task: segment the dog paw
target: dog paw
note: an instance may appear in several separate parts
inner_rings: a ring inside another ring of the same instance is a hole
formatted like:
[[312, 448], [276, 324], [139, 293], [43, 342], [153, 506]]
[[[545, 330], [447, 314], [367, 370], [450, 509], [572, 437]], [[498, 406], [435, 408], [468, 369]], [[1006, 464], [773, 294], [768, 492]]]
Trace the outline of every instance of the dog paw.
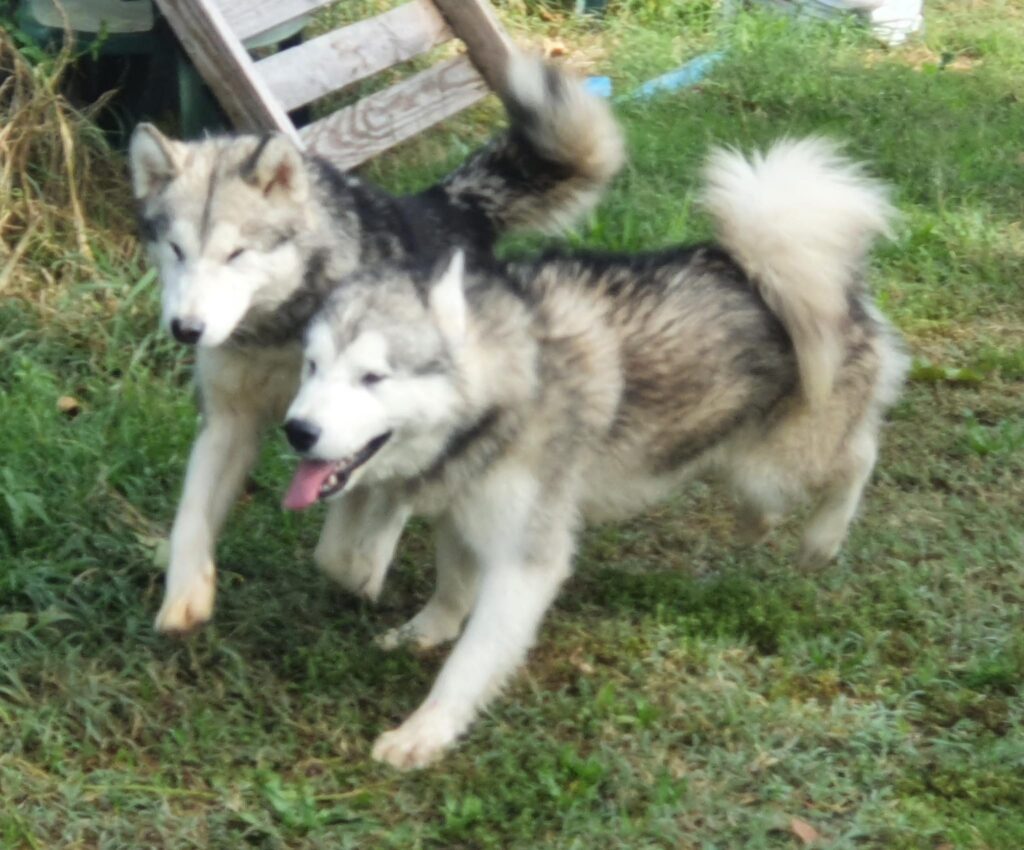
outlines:
[[379, 598], [389, 566], [389, 562], [380, 563], [378, 560], [363, 556], [354, 555], [349, 557], [328, 559], [321, 557], [316, 558], [319, 567], [325, 574], [344, 589], [361, 598], [374, 603]]
[[213, 577], [197, 576], [189, 585], [173, 595], [167, 593], [155, 621], [156, 630], [166, 634], [182, 636], [191, 633], [210, 620], [213, 610], [215, 587]]
[[388, 630], [376, 638], [377, 645], [385, 650], [393, 650], [406, 645], [419, 650], [428, 650], [448, 642], [458, 635], [462, 620], [444, 612], [433, 609], [428, 605], [426, 608], [402, 626]]
[[457, 738], [460, 730], [450, 714], [440, 706], [419, 709], [399, 727], [380, 735], [372, 748], [372, 756], [374, 760], [388, 764], [400, 770], [420, 769], [438, 760]]

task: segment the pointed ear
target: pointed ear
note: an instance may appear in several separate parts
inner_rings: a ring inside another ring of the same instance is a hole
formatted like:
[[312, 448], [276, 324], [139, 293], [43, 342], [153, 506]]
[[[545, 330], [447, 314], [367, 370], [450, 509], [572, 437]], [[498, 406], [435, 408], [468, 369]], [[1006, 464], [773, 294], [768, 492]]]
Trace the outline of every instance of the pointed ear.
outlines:
[[439, 272], [435, 274], [428, 296], [429, 307], [442, 333], [450, 344], [457, 345], [461, 343], [465, 335], [466, 321], [466, 305], [464, 291], [464, 253], [460, 248], [451, 253], [448, 263], [439, 264]]
[[164, 136], [153, 124], [141, 123], [134, 129], [129, 146], [129, 160], [134, 196], [138, 199], [144, 198], [159, 190], [174, 178], [179, 172], [181, 156], [180, 144]]
[[294, 143], [282, 133], [275, 133], [264, 137], [257, 145], [253, 152], [242, 165], [240, 171], [242, 178], [257, 188], [267, 197], [274, 195], [289, 198], [297, 202], [305, 201], [308, 193], [308, 181], [302, 155]]

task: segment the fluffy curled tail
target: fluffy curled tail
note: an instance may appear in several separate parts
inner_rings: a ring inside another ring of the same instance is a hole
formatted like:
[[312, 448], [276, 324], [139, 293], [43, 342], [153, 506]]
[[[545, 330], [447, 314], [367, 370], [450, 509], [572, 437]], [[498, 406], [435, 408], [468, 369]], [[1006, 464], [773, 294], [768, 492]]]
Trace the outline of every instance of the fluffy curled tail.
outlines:
[[876, 236], [888, 234], [893, 212], [884, 186], [868, 177], [859, 165], [839, 155], [835, 143], [819, 138], [778, 141], [763, 154], [755, 153], [749, 158], [735, 151], [720, 149], [711, 154], [704, 172], [703, 205], [713, 217], [718, 238], [759, 288], [767, 304], [784, 324], [793, 342], [804, 394], [811, 405], [827, 400], [843, 357], [841, 326], [849, 311], [849, 294], [860, 286], [865, 256]]
[[621, 131], [606, 102], [584, 90], [580, 83], [551, 65], [533, 57], [513, 51], [507, 71], [507, 83], [501, 95], [510, 119], [510, 129], [446, 178], [442, 186], [453, 204], [471, 207], [487, 216], [496, 234], [518, 229], [552, 233], [564, 230], [593, 207], [624, 162], [624, 144]]

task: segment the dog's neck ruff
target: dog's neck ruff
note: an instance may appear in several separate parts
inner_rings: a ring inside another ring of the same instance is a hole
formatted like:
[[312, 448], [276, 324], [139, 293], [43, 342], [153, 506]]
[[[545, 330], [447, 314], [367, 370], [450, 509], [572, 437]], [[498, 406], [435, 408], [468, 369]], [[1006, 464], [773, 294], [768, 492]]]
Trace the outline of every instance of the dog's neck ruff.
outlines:
[[469, 425], [456, 431], [450, 436], [440, 454], [421, 477], [426, 480], [435, 480], [441, 476], [446, 465], [463, 457], [485, 438], [493, 433], [501, 415], [501, 411], [496, 405], [488, 408]]
[[323, 305], [327, 297], [337, 284], [326, 274], [327, 252], [322, 249], [314, 253], [308, 260], [301, 284], [281, 301], [273, 305], [252, 307], [229, 337], [228, 344], [238, 348], [267, 347], [279, 347], [299, 341], [306, 326]]

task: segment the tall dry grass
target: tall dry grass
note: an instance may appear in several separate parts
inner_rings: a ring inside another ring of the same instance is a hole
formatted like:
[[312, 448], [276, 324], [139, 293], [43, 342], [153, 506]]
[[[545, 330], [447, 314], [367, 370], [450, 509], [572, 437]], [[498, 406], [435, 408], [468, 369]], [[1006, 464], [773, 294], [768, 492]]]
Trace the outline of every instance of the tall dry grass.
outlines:
[[[96, 278], [102, 268], [131, 258], [137, 250], [132, 219], [132, 207], [122, 158], [110, 149], [94, 120], [102, 101], [80, 108], [71, 103], [65, 92], [75, 55], [72, 39], [68, 38], [57, 55], [21, 51], [10, 32], [0, 29], [0, 297], [22, 297], [48, 312], [55, 310], [58, 299], [75, 283]], [[98, 305], [106, 299], [101, 291], [96, 298]]]

